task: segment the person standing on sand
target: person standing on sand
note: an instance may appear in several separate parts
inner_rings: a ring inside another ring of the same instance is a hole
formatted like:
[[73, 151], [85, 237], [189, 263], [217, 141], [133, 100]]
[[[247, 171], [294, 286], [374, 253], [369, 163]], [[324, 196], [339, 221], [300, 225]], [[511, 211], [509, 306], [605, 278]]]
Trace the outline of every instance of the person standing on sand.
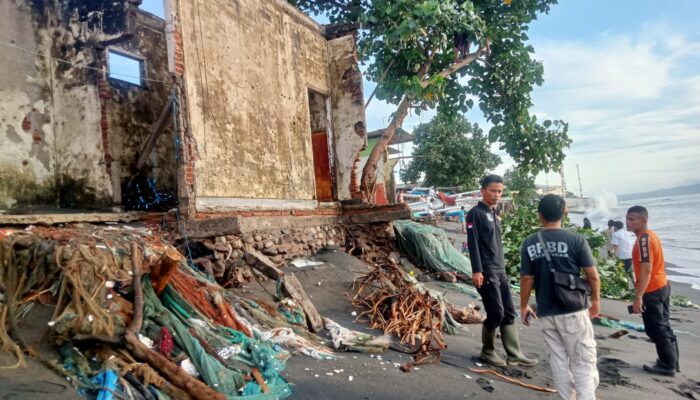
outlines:
[[615, 230], [611, 243], [612, 243], [613, 249], [615, 256], [623, 261], [629, 289], [634, 289], [634, 276], [632, 268], [632, 254], [633, 240], [629, 232], [624, 229], [624, 223], [621, 221], [616, 221], [614, 226]]
[[[597, 360], [594, 332], [590, 319], [598, 315], [600, 311], [600, 281], [597, 271], [594, 258], [586, 240], [579, 234], [561, 228], [562, 220], [565, 214], [566, 204], [561, 196], [551, 194], [543, 197], [538, 205], [538, 217], [544, 228], [541, 232], [529, 236], [523, 243], [521, 250], [521, 284], [520, 301], [521, 317], [524, 324], [530, 326], [530, 318], [539, 318], [549, 357], [554, 383], [562, 398], [568, 400], [594, 400], [599, 378], [596, 364]], [[582, 268], [590, 288], [590, 306], [587, 296], [574, 305], [562, 303], [555, 293], [554, 273], [551, 268], [558, 272], [579, 276]], [[536, 292], [537, 316], [528, 303], [534, 286]]]
[[[506, 275], [505, 262], [501, 239], [500, 224], [495, 210], [503, 193], [504, 186], [503, 179], [496, 175], [487, 175], [481, 181], [481, 190], [482, 200], [468, 212], [466, 217], [467, 229], [467, 241], [472, 270], [472, 280], [482, 298], [487, 317], [482, 326], [482, 341], [481, 358], [490, 365], [502, 367], [508, 365], [533, 366], [537, 364], [537, 359], [529, 359], [522, 354], [515, 324], [515, 311], [510, 290], [510, 284]], [[508, 358], [504, 361], [495, 351], [495, 338], [499, 327], [503, 344]]]
[[655, 344], [658, 359], [654, 365], [643, 365], [644, 370], [651, 373], [667, 376], [674, 376], [676, 372], [680, 372], [679, 363], [679, 353], [677, 340], [669, 321], [670, 313], [669, 308], [671, 288], [665, 273], [665, 263], [661, 241], [655, 233], [648, 228], [648, 210], [641, 206], [634, 206], [628, 209], [626, 217], [627, 229], [635, 233], [637, 239], [632, 251], [632, 258], [636, 280], [636, 294], [632, 307], [633, 312], [642, 314], [646, 334]]
[[615, 221], [611, 218], [607, 223], [608, 228], [604, 231], [606, 236], [606, 240], [604, 248], [605, 253], [603, 257], [608, 258], [614, 257], [612, 242], [612, 238], [614, 233], [614, 229]]

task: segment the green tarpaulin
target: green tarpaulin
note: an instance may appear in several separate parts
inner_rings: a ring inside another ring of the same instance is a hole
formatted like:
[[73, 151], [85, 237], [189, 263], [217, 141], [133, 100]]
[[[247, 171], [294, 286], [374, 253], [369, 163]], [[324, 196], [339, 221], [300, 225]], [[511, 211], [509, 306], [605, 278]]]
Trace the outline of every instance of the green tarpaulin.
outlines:
[[452, 245], [444, 230], [432, 226], [421, 224], [412, 221], [400, 220], [394, 222], [394, 228], [396, 232], [397, 241], [401, 252], [410, 256], [417, 265], [430, 269], [435, 272], [444, 272], [449, 271], [463, 274], [471, 276], [472, 270], [469, 260]]

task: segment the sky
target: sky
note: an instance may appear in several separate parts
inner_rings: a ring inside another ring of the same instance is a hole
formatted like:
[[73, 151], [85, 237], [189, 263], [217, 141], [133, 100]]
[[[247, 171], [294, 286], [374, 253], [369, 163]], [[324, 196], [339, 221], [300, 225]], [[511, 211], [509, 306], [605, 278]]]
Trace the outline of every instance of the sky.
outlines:
[[[584, 197], [606, 192], [619, 194], [650, 190], [700, 182], [696, 163], [700, 162], [700, 26], [696, 23], [700, 12], [700, 0], [678, 0], [671, 2], [644, 0], [563, 0], [547, 15], [543, 15], [531, 25], [529, 35], [536, 50], [536, 58], [544, 63], [545, 83], [533, 92], [534, 105], [532, 112], [539, 117], [564, 120], [570, 123], [569, 134], [573, 141], [563, 165], [568, 189], [579, 195], [577, 164], [579, 168]], [[377, 129], [387, 124], [394, 107], [374, 100], [367, 109], [368, 129]], [[434, 113], [408, 118], [403, 127], [409, 131], [420, 123], [429, 121]], [[557, 185], [561, 182], [559, 174], [538, 175], [537, 183]], [[470, 119], [488, 129], [479, 110], [468, 113]], [[501, 174], [513, 162], [494, 146], [505, 162], [495, 171]], [[370, 94], [374, 84], [366, 83], [365, 91]]]
[[[544, 63], [545, 83], [534, 90], [532, 112], [539, 117], [564, 120], [570, 123], [569, 134], [573, 141], [563, 165], [569, 190], [579, 194], [577, 171], [578, 164], [584, 197], [605, 193], [631, 193], [700, 182], [697, 165], [700, 161], [700, 25], [696, 22], [700, 13], [700, 0], [675, 0], [671, 2], [652, 0], [563, 0], [546, 15], [542, 15], [531, 26], [529, 34], [537, 58]], [[367, 110], [368, 130], [384, 128], [396, 107], [374, 99]], [[411, 115], [402, 126], [410, 131], [419, 124], [430, 120], [435, 112]], [[141, 7], [162, 17], [162, 0], [144, 0]], [[559, 174], [538, 175], [537, 180], [540, 184], [560, 184]], [[467, 116], [471, 120], [489, 129], [476, 106]], [[513, 162], [495, 146], [493, 150], [502, 156], [504, 163], [494, 172], [503, 173]], [[365, 81], [365, 93], [367, 98], [374, 87], [373, 83]], [[410, 146], [404, 145], [405, 154], [410, 154]]]

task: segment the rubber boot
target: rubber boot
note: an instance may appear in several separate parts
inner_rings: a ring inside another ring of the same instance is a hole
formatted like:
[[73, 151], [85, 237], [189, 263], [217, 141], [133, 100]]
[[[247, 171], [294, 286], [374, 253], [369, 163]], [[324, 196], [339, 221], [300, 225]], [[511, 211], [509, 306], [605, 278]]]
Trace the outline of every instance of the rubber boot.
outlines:
[[507, 363], [508, 365], [529, 367], [537, 365], [538, 361], [537, 359], [530, 359], [523, 355], [521, 351], [517, 332], [517, 328], [515, 324], [511, 324], [509, 325], [501, 325], [500, 328], [502, 341], [507, 354]]
[[496, 353], [495, 349], [495, 345], [496, 329], [489, 329], [482, 325], [482, 348], [480, 356], [484, 362], [493, 366], [500, 367], [504, 367], [508, 364]]
[[669, 341], [661, 343], [656, 343], [656, 349], [659, 357], [654, 365], [644, 365], [643, 369], [648, 372], [665, 376], [675, 376], [675, 373], [678, 368], [677, 345], [675, 341]]

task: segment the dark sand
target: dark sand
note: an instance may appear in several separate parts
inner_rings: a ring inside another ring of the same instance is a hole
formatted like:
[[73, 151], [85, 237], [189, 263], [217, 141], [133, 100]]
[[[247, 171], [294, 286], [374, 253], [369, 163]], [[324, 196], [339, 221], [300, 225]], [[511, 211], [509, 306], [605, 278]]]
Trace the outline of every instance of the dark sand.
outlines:
[[[480, 351], [480, 325], [465, 325], [466, 330], [455, 336], [445, 336], [448, 345], [440, 364], [420, 366], [411, 373], [401, 372], [395, 363], [403, 364], [411, 360], [408, 355], [390, 351], [378, 358], [366, 354], [340, 353], [337, 360], [317, 360], [301, 355], [293, 356], [283, 374], [293, 385], [292, 399], [547, 399], [557, 399], [557, 395], [540, 393], [486, 376], [495, 391], [487, 392], [476, 382], [482, 375], [469, 371], [469, 367], [480, 368], [473, 359]], [[700, 381], [700, 348], [697, 344], [700, 333], [700, 311], [674, 308], [672, 312], [672, 326], [677, 330], [681, 353], [681, 373], [674, 378], [662, 378], [647, 374], [640, 368], [644, 363], [653, 362], [656, 357], [653, 344], [648, 342], [643, 332], [634, 332], [619, 339], [608, 338], [615, 330], [595, 325], [601, 378], [598, 395], [600, 399], [700, 398], [700, 388], [690, 397], [682, 397], [676, 392], [686, 385], [693, 386], [691, 380]], [[295, 272], [321, 314], [352, 330], [370, 331], [366, 323], [355, 323], [348, 295], [354, 275], [367, 270], [367, 266], [357, 259], [342, 253], [329, 253], [316, 256], [327, 264]], [[38, 399], [51, 400], [77, 397], [67, 383], [37, 363], [30, 360], [29, 369], [0, 370], [0, 399]], [[536, 321], [530, 328], [518, 324], [523, 349], [526, 354], [540, 358], [540, 363], [536, 368], [510, 370], [525, 382], [543, 386], [551, 385], [551, 375], [542, 339]], [[602, 313], [641, 324], [640, 316], [627, 314], [625, 301], [602, 300]], [[700, 304], [700, 293], [683, 284], [673, 283], [673, 293], [689, 296], [693, 302]], [[456, 305], [481, 304], [480, 300], [450, 291], [446, 296]], [[244, 292], [270, 300], [257, 283], [251, 282]], [[458, 235], [457, 224], [444, 226]], [[444, 292], [437, 282], [430, 282], [429, 286]], [[266, 282], [267, 289], [274, 293], [274, 283]], [[8, 357], [2, 357], [0, 362], [10, 361]], [[295, 271], [291, 265], [286, 271]]]

